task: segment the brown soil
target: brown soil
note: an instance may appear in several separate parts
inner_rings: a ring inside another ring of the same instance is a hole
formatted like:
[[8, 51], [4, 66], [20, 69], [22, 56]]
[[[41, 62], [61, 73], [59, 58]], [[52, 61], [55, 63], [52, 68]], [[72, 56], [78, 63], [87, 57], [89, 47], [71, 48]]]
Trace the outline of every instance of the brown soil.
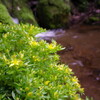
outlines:
[[94, 100], [100, 100], [100, 26], [81, 26], [79, 27], [77, 29], [77, 27], [67, 30], [65, 35], [59, 38], [55, 38], [55, 39], [57, 42], [65, 47], [66, 47], [65, 50], [60, 51], [59, 53], [61, 56], [61, 62], [69, 65], [69, 67], [73, 69], [73, 71], [75, 74], [79, 79], [80, 83], [85, 89], [85, 95], [87, 95], [89, 97], [93, 97]]

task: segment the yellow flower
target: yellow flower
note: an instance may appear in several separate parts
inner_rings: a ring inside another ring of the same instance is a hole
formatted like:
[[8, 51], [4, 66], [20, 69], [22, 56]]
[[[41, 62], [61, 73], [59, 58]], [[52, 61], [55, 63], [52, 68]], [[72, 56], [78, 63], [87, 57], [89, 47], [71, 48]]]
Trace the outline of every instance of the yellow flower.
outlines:
[[51, 82], [49, 81], [47, 81], [43, 84], [47, 85]]
[[78, 95], [74, 95], [74, 100], [82, 100]]
[[24, 89], [20, 88], [20, 92], [21, 91]]
[[30, 29], [30, 31], [32, 31], [34, 27], [35, 26], [31, 26]]
[[18, 98], [16, 98], [16, 100], [21, 100]]
[[26, 86], [25, 91], [29, 91], [29, 88], [27, 87]]
[[49, 44], [48, 47], [50, 49], [54, 49], [54, 46], [51, 44]]
[[38, 46], [39, 45], [38, 42], [34, 41], [30, 41], [29, 45], [30, 44], [32, 46]]
[[20, 61], [16, 59], [14, 59], [14, 61], [13, 59], [11, 63], [15, 65], [19, 65], [19, 63]]
[[65, 69], [61, 66], [58, 66], [58, 69], [59, 71]]
[[84, 92], [84, 88], [81, 88], [80, 91], [82, 94]]
[[68, 79], [66, 78], [68, 77], [64, 77], [64, 80]]
[[33, 56], [33, 60], [36, 61], [40, 61], [39, 57], [37, 56]]
[[67, 67], [65, 70], [65, 73], [68, 73], [69, 71]]
[[76, 87], [80, 88], [81, 87], [79, 83], [74, 84], [76, 85]]
[[66, 68], [65, 71], [65, 73], [70, 73], [72, 70], [70, 68]]
[[14, 65], [22, 65], [23, 63], [24, 62], [20, 60], [15, 58], [16, 59], [12, 59], [11, 62], [10, 67]]
[[7, 33], [3, 35], [4, 38], [8, 38], [6, 37], [10, 34], [8, 33]]
[[54, 88], [50, 83], [49, 86], [51, 89]]
[[54, 96], [55, 98], [58, 97], [58, 92], [54, 92]]
[[41, 90], [44, 88], [42, 86], [38, 88]]
[[75, 75], [72, 79], [73, 82], [78, 82], [78, 80], [76, 76]]
[[58, 68], [59, 71], [64, 69], [62, 68]]
[[62, 70], [66, 69], [65, 68], [64, 65], [59, 65], [57, 66], [59, 71]]
[[30, 92], [26, 94], [28, 95], [26, 96], [31, 97], [33, 93], [33, 92]]
[[63, 87], [61, 86], [63, 85], [58, 85], [59, 88]]

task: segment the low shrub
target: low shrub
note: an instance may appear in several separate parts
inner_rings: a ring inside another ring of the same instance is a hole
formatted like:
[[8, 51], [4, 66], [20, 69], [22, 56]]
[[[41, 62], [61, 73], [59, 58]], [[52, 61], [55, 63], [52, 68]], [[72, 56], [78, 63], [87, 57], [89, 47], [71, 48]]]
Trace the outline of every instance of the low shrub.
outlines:
[[58, 46], [54, 40], [50, 44], [43, 40], [36, 41], [38, 39], [34, 36], [37, 34], [46, 31], [44, 29], [32, 26], [33, 25], [12, 25], [14, 26], [4, 25], [0, 24], [0, 100], [82, 100], [81, 97], [82, 92], [83, 94], [83, 89], [81, 88], [77, 78], [73, 74], [72, 70], [67, 66], [62, 64], [59, 64], [59, 57], [56, 52], [63, 49], [62, 48], [59, 44]]

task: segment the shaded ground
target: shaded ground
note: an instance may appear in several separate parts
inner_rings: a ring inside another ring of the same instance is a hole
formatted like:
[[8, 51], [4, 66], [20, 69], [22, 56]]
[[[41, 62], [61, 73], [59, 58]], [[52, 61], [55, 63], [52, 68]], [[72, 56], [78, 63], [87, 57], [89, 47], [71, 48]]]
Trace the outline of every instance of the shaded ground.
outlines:
[[66, 49], [58, 53], [61, 55], [61, 62], [69, 65], [73, 70], [76, 76], [78, 77], [81, 84], [85, 89], [85, 94], [90, 97], [93, 97], [94, 99], [95, 100], [100, 100], [100, 26], [82, 26], [78, 27], [77, 29], [77, 27], [67, 30], [65, 35], [59, 38], [55, 38], [57, 42], [67, 48]]

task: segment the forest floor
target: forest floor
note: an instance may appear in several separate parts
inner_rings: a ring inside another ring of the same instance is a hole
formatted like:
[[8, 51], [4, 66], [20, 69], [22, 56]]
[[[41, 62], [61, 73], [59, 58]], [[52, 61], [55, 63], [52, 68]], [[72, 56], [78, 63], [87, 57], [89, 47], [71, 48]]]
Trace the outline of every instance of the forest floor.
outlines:
[[59, 52], [58, 53], [61, 57], [60, 56], [61, 62], [61, 63], [65, 63], [65, 64], [69, 65], [70, 69], [71, 67], [73, 71], [78, 78], [80, 82], [80, 83], [85, 90], [85, 95], [89, 97], [93, 97], [94, 100], [100, 100], [100, 26], [88, 26], [84, 25], [86, 26], [80, 26], [72, 28], [68, 30], [66, 30], [65, 34], [63, 36], [54, 38], [57, 42], [58, 43], [62, 45], [64, 47], [66, 47], [66, 49]]

